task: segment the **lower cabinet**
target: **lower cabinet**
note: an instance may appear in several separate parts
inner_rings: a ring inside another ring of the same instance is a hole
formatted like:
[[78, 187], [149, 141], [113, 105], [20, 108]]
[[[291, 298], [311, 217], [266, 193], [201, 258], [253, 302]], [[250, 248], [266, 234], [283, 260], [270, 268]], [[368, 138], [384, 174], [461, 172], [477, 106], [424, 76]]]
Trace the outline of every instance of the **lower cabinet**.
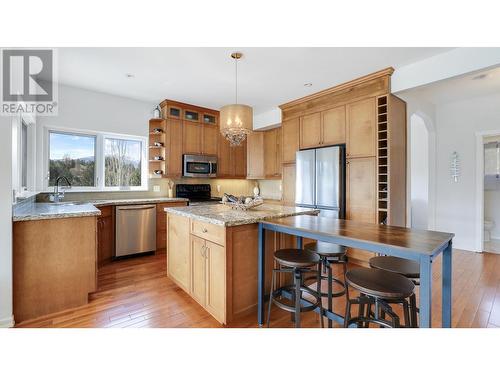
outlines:
[[219, 321], [223, 322], [225, 319], [225, 248], [222, 246], [195, 236], [191, 234], [191, 296], [208, 311]]
[[114, 221], [114, 206], [105, 206], [100, 208], [101, 214], [97, 220], [97, 236], [98, 252], [97, 250], [98, 258], [98, 266], [100, 267], [109, 262], [113, 259], [114, 253], [115, 226]]
[[170, 278], [186, 292], [190, 294], [191, 274], [190, 244], [189, 239], [190, 234], [189, 227], [189, 218], [184, 217], [177, 215], [173, 215], [167, 214], [167, 221], [168, 232], [167, 237], [167, 275]]
[[[346, 199], [346, 219], [351, 220], [369, 223], [377, 223], [376, 203], [377, 201], [376, 191], [377, 181], [376, 158], [372, 157], [365, 158], [352, 158], [348, 159], [346, 167], [347, 174]], [[360, 264], [366, 264], [374, 254], [363, 250], [349, 249], [348, 252], [349, 259]]]

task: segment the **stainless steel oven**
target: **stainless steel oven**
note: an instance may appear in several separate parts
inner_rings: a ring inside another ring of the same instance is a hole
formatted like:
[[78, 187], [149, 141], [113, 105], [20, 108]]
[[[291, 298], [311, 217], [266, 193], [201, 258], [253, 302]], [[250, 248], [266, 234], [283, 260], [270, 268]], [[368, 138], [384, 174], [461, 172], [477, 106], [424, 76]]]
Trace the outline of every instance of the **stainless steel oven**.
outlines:
[[212, 177], [216, 177], [217, 169], [217, 156], [192, 155], [188, 155], [184, 154], [183, 157], [183, 177], [197, 177], [201, 178]]

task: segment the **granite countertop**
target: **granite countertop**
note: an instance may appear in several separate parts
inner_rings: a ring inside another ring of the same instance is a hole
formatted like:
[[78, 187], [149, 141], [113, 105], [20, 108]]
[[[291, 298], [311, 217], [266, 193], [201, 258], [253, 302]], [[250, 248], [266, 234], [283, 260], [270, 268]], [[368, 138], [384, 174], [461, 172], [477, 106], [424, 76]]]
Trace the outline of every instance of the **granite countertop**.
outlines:
[[21, 207], [15, 207], [13, 213], [13, 222], [19, 221], [40, 220], [48, 219], [65, 218], [75, 217], [96, 216], [101, 215], [101, 211], [93, 205], [88, 203], [74, 204], [62, 204], [40, 203], [33, 203], [20, 206]]
[[106, 199], [88, 200], [84, 203], [89, 203], [97, 207], [109, 205], [121, 205], [140, 204], [157, 203], [180, 202], [188, 202], [188, 199], [184, 198], [158, 198], [145, 198], [123, 199]]
[[196, 206], [194, 207], [189, 206], [185, 207], [173, 207], [165, 208], [165, 211], [171, 213], [218, 225], [226, 226], [226, 227], [257, 223], [258, 222], [264, 220], [307, 214], [317, 214], [320, 210], [309, 208], [293, 207], [271, 204], [264, 204], [253, 209], [245, 211], [239, 210], [234, 210], [227, 206], [221, 205]]
[[35, 220], [52, 219], [73, 217], [98, 216], [102, 213], [97, 207], [113, 205], [122, 205], [177, 202], [186, 202], [189, 200], [182, 198], [138, 198], [136, 199], [109, 199], [91, 200], [79, 202], [61, 202], [56, 204], [52, 203], [35, 203], [23, 204], [19, 206], [14, 206], [13, 213], [13, 221], [22, 221]]

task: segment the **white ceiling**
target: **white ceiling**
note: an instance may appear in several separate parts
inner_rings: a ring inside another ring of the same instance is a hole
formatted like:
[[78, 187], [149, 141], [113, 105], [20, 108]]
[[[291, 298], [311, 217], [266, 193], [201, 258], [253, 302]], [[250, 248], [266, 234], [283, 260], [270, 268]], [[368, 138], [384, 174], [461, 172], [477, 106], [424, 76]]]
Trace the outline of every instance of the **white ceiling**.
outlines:
[[[451, 48], [58, 48], [58, 76], [59, 83], [156, 103], [166, 98], [215, 109], [234, 102], [234, 62], [229, 56], [232, 51], [242, 51], [245, 57], [238, 63], [239, 79], [239, 102], [253, 106], [256, 115], [286, 102], [370, 73], [391, 66], [395, 68], [445, 52]], [[127, 73], [133, 74], [135, 78], [126, 78]], [[313, 87], [303, 87], [310, 82]]]
[[418, 97], [436, 105], [449, 103], [452, 102], [500, 93], [500, 67], [475, 72], [433, 83], [428, 85], [403, 92], [397, 94], [405, 98]]

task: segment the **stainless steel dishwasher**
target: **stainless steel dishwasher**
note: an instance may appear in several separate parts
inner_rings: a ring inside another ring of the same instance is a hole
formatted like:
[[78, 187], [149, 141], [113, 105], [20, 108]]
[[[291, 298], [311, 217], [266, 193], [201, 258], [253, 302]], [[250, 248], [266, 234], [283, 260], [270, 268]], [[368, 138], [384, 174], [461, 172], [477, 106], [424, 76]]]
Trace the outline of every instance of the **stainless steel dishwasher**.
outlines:
[[125, 206], [116, 206], [116, 234], [115, 257], [155, 251], [156, 249], [156, 205], [129, 205]]

